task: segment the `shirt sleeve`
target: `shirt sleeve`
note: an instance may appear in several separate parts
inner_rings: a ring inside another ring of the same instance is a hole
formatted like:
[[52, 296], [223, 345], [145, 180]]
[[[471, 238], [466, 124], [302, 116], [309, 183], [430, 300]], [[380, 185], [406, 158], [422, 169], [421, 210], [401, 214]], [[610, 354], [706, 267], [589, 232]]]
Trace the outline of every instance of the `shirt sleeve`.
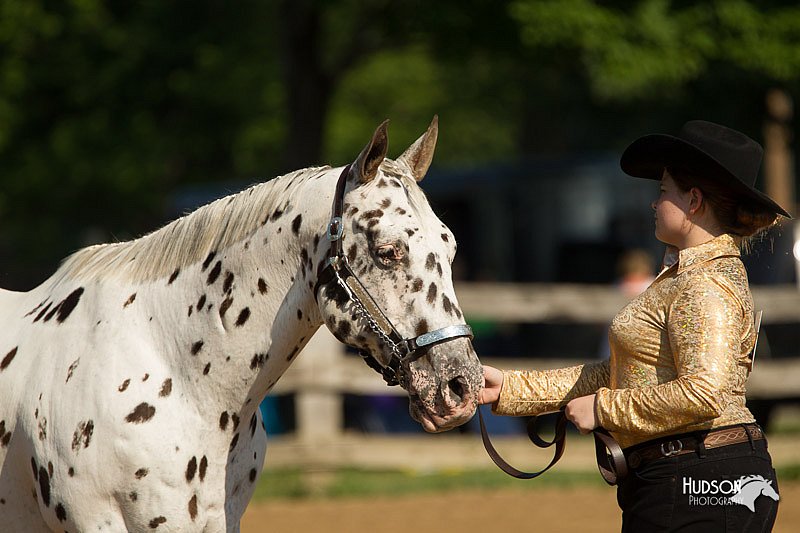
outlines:
[[531, 416], [558, 410], [572, 399], [594, 393], [601, 387], [609, 385], [609, 365], [608, 360], [558, 369], [535, 371], [506, 371], [499, 399], [493, 407], [493, 412], [500, 415]]
[[735, 380], [737, 361], [742, 355], [742, 333], [745, 329], [744, 321], [749, 319], [740, 300], [724, 281], [710, 277], [691, 280], [667, 310], [666, 336], [661, 342], [668, 342], [674, 358], [677, 376], [675, 380], [647, 387], [624, 389], [601, 388], [597, 394], [595, 408], [599, 424], [607, 430], [644, 434], [657, 434], [673, 432], [681, 427], [713, 419], [721, 415], [732, 398], [730, 383]]

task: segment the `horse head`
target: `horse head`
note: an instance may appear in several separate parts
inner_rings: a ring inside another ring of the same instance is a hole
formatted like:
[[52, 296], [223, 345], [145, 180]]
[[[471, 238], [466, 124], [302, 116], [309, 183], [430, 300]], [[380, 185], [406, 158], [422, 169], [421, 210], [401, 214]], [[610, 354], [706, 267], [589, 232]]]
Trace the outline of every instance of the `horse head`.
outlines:
[[779, 499], [779, 495], [773, 486], [773, 480], [765, 480], [765, 484], [761, 486], [761, 490], [760, 494], [767, 496], [771, 498], [776, 501], [780, 500]]
[[767, 496], [778, 502], [780, 496], [772, 485], [772, 480], [768, 480], [760, 475], [742, 476], [738, 482], [740, 488], [737, 493], [732, 495], [730, 499], [732, 502], [746, 506], [750, 511], [755, 512], [755, 500], [761, 495]]
[[474, 415], [482, 382], [481, 366], [469, 339], [469, 329], [459, 308], [453, 287], [451, 266], [456, 250], [456, 242], [452, 233], [434, 213], [419, 185], [431, 164], [438, 133], [438, 121], [435, 117], [428, 130], [396, 160], [386, 159], [388, 143], [386, 122], [380, 125], [358, 157], [342, 174], [338, 191], [341, 217], [332, 219], [329, 235], [336, 253], [330, 253], [335, 273], [321, 274], [317, 292], [318, 304], [327, 327], [340, 341], [357, 349], [391, 383], [394, 378], [409, 394], [411, 415], [429, 432], [443, 431], [464, 423]]

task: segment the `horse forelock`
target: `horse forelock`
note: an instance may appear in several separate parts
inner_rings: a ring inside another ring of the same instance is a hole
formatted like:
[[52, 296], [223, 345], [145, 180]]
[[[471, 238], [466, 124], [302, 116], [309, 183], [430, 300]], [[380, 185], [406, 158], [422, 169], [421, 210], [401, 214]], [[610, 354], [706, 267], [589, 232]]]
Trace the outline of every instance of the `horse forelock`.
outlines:
[[223, 249], [247, 238], [263, 225], [265, 217], [288, 202], [296, 185], [304, 178], [310, 178], [328, 171], [331, 167], [323, 166], [298, 170], [252, 186], [238, 193], [224, 197], [207, 204], [153, 232], [132, 241], [95, 245], [79, 250], [66, 259], [53, 277], [55, 284], [65, 279], [76, 279], [92, 281], [110, 277], [122, 278], [134, 282], [148, 282], [168, 276], [177, 269], [183, 268], [203, 260], [211, 251]]
[[397, 179], [402, 185], [410, 205], [421, 220], [427, 220], [432, 212], [429, 202], [425, 193], [413, 177], [410, 168], [403, 161], [386, 158], [381, 164], [380, 169], [386, 177]]

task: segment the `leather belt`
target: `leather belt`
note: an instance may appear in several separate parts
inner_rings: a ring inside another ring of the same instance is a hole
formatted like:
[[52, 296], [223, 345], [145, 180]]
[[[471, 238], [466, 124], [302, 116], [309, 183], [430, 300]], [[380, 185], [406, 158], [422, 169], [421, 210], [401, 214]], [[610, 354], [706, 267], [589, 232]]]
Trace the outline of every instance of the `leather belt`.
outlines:
[[630, 468], [635, 468], [659, 459], [700, 452], [704, 449], [712, 449], [724, 446], [765, 439], [764, 433], [756, 423], [751, 423], [711, 430], [705, 433], [698, 433], [677, 435], [638, 445], [632, 451], [624, 450]]

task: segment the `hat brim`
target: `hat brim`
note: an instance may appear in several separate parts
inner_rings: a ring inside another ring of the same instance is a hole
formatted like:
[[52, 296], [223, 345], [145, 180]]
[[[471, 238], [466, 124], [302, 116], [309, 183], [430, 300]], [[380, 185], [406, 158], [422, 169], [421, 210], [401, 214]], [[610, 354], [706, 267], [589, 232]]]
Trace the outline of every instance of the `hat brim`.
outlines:
[[677, 137], [665, 134], [651, 134], [639, 138], [629, 145], [621, 156], [620, 165], [623, 171], [630, 176], [661, 181], [664, 167], [674, 165], [690, 169], [710, 178], [719, 180], [736, 192], [758, 203], [787, 218], [792, 218], [790, 214], [768, 196], [740, 180], [738, 176], [702, 149]]

